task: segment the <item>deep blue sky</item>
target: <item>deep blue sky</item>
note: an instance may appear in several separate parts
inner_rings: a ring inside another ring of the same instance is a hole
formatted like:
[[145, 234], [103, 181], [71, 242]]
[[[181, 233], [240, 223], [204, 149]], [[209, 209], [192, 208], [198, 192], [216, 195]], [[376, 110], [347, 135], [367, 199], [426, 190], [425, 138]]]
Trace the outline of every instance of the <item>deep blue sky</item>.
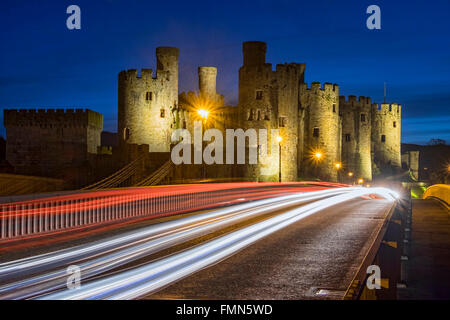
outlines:
[[[105, 115], [105, 130], [116, 131], [117, 97], [117, 75], [121, 70], [133, 68], [155, 68], [155, 47], [160, 46], [175, 46], [180, 48], [180, 91], [197, 90], [197, 66], [202, 65], [218, 66], [218, 91], [225, 95], [228, 103], [237, 103], [238, 69], [242, 63], [241, 42], [248, 40], [259, 40], [268, 42], [267, 60], [274, 64], [288, 62], [306, 62], [306, 80], [339, 83], [341, 95], [371, 96], [375, 102], [383, 101], [383, 83], [388, 82], [388, 100], [403, 104], [403, 142], [425, 143], [432, 138], [450, 140], [450, 0], [408, 1], [347, 1], [303, 1], [299, 0], [255, 1], [196, 1], [92, 0], [88, 1], [74, 0], [37, 1], [1, 0], [0, 5], [0, 108], [63, 107], [88, 107]], [[82, 12], [82, 28], [79, 32], [66, 29], [66, 7], [71, 4], [80, 5]], [[366, 27], [366, 7], [374, 3], [381, 7], [382, 30], [369, 31]]]

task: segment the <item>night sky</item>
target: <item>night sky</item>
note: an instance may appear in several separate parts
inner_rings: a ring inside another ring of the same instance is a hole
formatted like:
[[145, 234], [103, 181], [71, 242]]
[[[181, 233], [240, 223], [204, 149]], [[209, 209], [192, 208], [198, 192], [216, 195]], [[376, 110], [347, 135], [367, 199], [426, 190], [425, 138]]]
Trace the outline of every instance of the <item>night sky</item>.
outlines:
[[[117, 75], [122, 69], [156, 68], [155, 48], [159, 46], [175, 46], [180, 48], [180, 91], [197, 90], [197, 66], [218, 66], [218, 91], [225, 95], [227, 103], [236, 105], [238, 92], [238, 70], [242, 63], [242, 42], [249, 40], [265, 41], [268, 45], [267, 61], [273, 63], [296, 62], [306, 63], [306, 82], [330, 82], [339, 84], [341, 95], [370, 96], [376, 102], [383, 101], [383, 82], [387, 83], [387, 101], [403, 104], [403, 142], [424, 144], [434, 137], [450, 141], [450, 1], [371, 1], [319, 1], [281, 1], [212, 1], [76, 0], [40, 1], [2, 0], [0, 4], [0, 108], [86, 107], [105, 114], [104, 130], [115, 132], [117, 119]], [[74, 3], [81, 7], [82, 29], [73, 31], [66, 28], [66, 7]], [[367, 30], [366, 25], [366, 7], [374, 3], [381, 7], [381, 30]], [[4, 136], [3, 125], [0, 132]]]

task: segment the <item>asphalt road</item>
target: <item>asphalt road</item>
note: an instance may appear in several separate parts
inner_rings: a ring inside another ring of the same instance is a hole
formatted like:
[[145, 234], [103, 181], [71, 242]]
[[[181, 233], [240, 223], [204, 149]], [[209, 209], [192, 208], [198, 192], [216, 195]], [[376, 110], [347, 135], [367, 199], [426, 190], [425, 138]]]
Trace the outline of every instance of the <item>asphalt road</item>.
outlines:
[[368, 250], [392, 203], [383, 199], [364, 200], [360, 198], [325, 210], [295, 223], [273, 234], [219, 263], [184, 279], [154, 294], [145, 297], [147, 299], [338, 299], [342, 298]]
[[[33, 256], [0, 264], [0, 278], [4, 284], [0, 288], [0, 299], [129, 299], [146, 297], [152, 299], [274, 299], [341, 298], [357, 270], [394, 202], [394, 196], [386, 189], [340, 188], [275, 197], [213, 210], [155, 224], [58, 251], [51, 251], [44, 255]], [[81, 272], [81, 287], [75, 291], [65, 286], [68, 278], [67, 269], [68, 265], [76, 265]], [[373, 193], [381, 195], [387, 199], [364, 196]]]

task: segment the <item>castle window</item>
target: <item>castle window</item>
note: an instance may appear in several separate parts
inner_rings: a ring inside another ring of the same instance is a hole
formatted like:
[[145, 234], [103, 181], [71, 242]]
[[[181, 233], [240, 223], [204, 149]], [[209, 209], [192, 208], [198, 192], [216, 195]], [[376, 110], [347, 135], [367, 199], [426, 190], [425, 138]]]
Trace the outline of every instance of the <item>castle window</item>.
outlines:
[[165, 118], [165, 109], [161, 109], [160, 112], [160, 116], [161, 118]]
[[287, 123], [287, 121], [286, 117], [279, 117], [279, 127], [285, 127]]
[[128, 128], [124, 128], [123, 135], [123, 137], [124, 141], [128, 141], [130, 137], [130, 129]]
[[333, 113], [336, 113], [336, 104], [333, 104]]
[[384, 142], [382, 143], [386, 142], [386, 137], [387, 136], [383, 135], [381, 137], [381, 142]]
[[146, 92], [146, 101], [151, 101], [153, 100], [153, 96], [152, 92]]
[[351, 140], [351, 135], [349, 134], [345, 134], [345, 140], [346, 142], [350, 142]]
[[263, 96], [263, 91], [261, 90], [257, 90], [256, 93], [256, 100], [262, 100]]
[[319, 137], [319, 128], [317, 127], [316, 126], [313, 130], [313, 137]]
[[389, 106], [389, 112], [393, 111], [392, 110], [392, 106], [390, 104]]
[[187, 125], [185, 120], [183, 120], [182, 128], [185, 129], [187, 128]]
[[253, 121], [254, 119], [254, 115], [255, 111], [254, 109], [250, 109], [249, 112], [248, 117], [248, 121]]
[[262, 119], [261, 116], [261, 110], [258, 110], [257, 113], [257, 119], [258, 121]]
[[397, 126], [397, 124], [395, 120], [393, 123], [393, 127], [396, 128]]
[[361, 116], [361, 122], [365, 122], [366, 120], [366, 115], [362, 113]]

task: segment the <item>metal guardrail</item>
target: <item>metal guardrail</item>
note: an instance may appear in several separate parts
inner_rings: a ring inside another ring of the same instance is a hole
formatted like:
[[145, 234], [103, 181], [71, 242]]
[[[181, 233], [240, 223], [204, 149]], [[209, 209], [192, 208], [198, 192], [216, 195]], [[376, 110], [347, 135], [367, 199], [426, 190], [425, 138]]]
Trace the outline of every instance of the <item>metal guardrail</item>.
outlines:
[[217, 206], [221, 203], [238, 199], [244, 190], [247, 195], [251, 194], [263, 196], [265, 192], [275, 193], [273, 188], [284, 192], [293, 185], [262, 184], [257, 187], [245, 183], [238, 187], [229, 187], [205, 185], [190, 186], [190, 191], [186, 192], [186, 187], [182, 185], [176, 186], [106, 190], [91, 192], [83, 192], [72, 194], [27, 200], [0, 204], [0, 240], [17, 239], [29, 236], [54, 233], [139, 218], [181, 213]]

